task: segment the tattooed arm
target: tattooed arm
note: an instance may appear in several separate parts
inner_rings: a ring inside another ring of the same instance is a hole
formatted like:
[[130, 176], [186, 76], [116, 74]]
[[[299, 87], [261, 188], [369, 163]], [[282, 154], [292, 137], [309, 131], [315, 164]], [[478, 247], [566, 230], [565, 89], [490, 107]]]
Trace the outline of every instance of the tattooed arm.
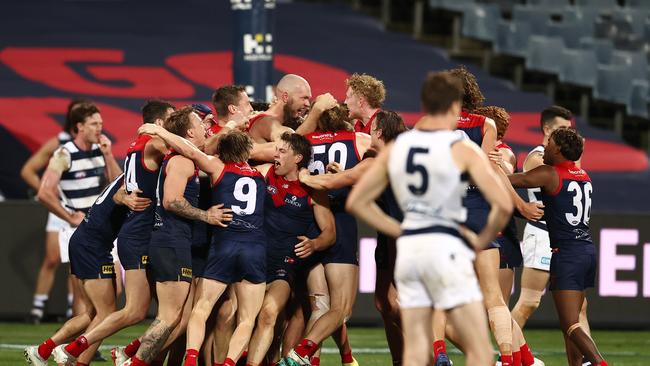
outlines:
[[224, 221], [229, 221], [233, 218], [228, 208], [224, 209], [222, 204], [213, 206], [207, 210], [202, 210], [191, 205], [184, 197], [184, 193], [188, 180], [194, 175], [195, 169], [193, 162], [180, 154], [171, 158], [167, 164], [165, 172], [166, 176], [164, 186], [164, 195], [162, 199], [163, 207], [167, 210], [185, 218], [203, 221], [209, 224], [225, 227]]

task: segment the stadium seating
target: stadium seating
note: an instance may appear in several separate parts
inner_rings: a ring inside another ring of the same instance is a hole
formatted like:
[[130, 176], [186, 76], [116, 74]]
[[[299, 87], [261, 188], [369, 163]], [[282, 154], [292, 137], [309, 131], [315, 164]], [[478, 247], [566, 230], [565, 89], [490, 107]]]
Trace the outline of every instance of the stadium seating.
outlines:
[[500, 9], [498, 4], [482, 4], [468, 8], [463, 12], [462, 35], [466, 37], [488, 42], [494, 42], [497, 37], [498, 26], [495, 20], [500, 18]]

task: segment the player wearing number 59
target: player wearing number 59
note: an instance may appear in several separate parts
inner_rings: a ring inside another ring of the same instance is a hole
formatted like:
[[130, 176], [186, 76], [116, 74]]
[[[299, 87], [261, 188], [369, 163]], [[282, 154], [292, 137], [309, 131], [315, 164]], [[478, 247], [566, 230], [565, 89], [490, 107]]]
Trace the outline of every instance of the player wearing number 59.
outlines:
[[589, 231], [589, 222], [591, 206], [592, 183], [587, 173], [575, 164], [581, 157], [583, 150], [583, 138], [576, 130], [569, 128], [559, 128], [550, 135], [549, 142], [544, 152], [544, 164], [527, 172], [510, 175], [509, 179], [515, 188], [529, 188], [538, 187], [542, 188], [542, 199], [545, 206], [545, 219], [547, 223], [553, 254], [550, 267], [550, 287], [566, 342], [572, 342], [593, 365], [606, 365], [594, 342], [580, 326], [578, 319], [587, 288], [594, 286], [596, 267], [595, 249]]

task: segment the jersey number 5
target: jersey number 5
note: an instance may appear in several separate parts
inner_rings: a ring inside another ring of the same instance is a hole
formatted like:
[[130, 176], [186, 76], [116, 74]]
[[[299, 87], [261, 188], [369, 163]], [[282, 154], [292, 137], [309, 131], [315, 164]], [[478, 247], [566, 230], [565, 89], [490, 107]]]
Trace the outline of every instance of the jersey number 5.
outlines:
[[428, 173], [425, 166], [416, 162], [416, 155], [421, 154], [428, 154], [429, 150], [428, 148], [414, 147], [409, 150], [407, 159], [406, 172], [412, 175], [415, 174], [419, 174], [421, 178], [421, 184], [417, 186], [413, 184], [408, 184], [408, 188], [411, 193], [417, 196], [424, 195], [428, 189], [429, 180]]
[[576, 210], [575, 214], [566, 212], [565, 217], [569, 224], [576, 227], [581, 221], [586, 225], [588, 225], [590, 219], [592, 186], [590, 182], [586, 182], [582, 188], [579, 183], [575, 181], [571, 181], [567, 187], [567, 191], [574, 192], [573, 203]]
[[[331, 145], [327, 154], [327, 163], [336, 162], [344, 169], [347, 163], [347, 148], [345, 144], [340, 142], [336, 142]], [[326, 155], [326, 145], [316, 145], [312, 147], [312, 157], [308, 167], [309, 173], [325, 174], [325, 164], [322, 157], [317, 157], [317, 155]], [[337, 159], [337, 153], [339, 159]]]

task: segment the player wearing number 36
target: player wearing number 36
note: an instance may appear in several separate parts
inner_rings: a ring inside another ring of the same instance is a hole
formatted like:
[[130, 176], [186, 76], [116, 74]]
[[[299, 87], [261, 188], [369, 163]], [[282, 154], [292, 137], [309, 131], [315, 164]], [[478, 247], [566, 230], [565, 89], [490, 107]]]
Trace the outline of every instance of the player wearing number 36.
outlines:
[[550, 268], [550, 285], [562, 329], [565, 334], [565, 341], [570, 342], [595, 365], [600, 365], [603, 359], [599, 353], [594, 342], [580, 326], [578, 319], [587, 288], [594, 286], [596, 267], [595, 249], [589, 231], [589, 220], [591, 209], [592, 184], [588, 174], [574, 164], [582, 156], [584, 140], [576, 130], [569, 128], [559, 128], [550, 135], [549, 142], [544, 152], [544, 164], [527, 172], [512, 175], [508, 177], [515, 188], [541, 187], [542, 191], [542, 199], [545, 206], [545, 216], [553, 252]]

